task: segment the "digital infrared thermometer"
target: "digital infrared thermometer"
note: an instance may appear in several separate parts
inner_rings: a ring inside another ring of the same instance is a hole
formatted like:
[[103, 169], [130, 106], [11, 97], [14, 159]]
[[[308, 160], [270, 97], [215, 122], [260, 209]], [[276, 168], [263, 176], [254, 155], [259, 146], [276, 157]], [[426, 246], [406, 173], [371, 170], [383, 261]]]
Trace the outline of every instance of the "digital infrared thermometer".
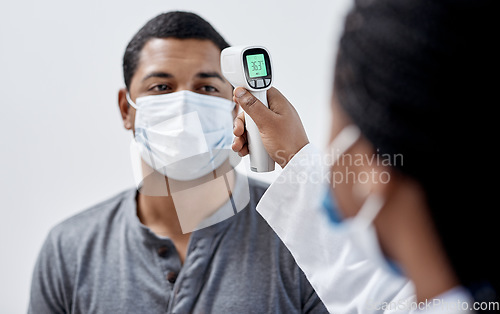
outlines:
[[[237, 46], [224, 49], [221, 54], [221, 66], [222, 72], [226, 79], [235, 87], [240, 86], [245, 88], [249, 91], [268, 108], [267, 95], [267, 91], [272, 85], [272, 65], [270, 55], [266, 48], [259, 46]], [[268, 172], [275, 170], [275, 163], [264, 148], [257, 126], [250, 116], [245, 111], [245, 118], [251, 170], [255, 172]]]

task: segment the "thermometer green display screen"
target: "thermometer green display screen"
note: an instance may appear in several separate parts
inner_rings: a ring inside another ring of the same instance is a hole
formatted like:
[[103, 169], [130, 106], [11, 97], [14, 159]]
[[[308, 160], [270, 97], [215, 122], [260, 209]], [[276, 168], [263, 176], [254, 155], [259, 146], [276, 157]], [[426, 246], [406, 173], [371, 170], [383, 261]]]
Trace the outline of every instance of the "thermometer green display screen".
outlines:
[[247, 55], [246, 58], [248, 70], [248, 73], [250, 77], [251, 78], [267, 76], [267, 70], [265, 61], [264, 54], [255, 54], [253, 55]]

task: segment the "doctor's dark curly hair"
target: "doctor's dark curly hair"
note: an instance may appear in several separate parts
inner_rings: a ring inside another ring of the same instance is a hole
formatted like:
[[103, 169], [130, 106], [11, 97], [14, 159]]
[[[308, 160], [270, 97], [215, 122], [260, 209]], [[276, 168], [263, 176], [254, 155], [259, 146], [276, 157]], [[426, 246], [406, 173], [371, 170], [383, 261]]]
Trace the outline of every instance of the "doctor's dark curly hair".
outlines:
[[139, 61], [140, 53], [147, 41], [153, 38], [167, 38], [190, 39], [204, 39], [212, 41], [220, 50], [230, 46], [219, 33], [205, 20], [196, 14], [188, 12], [175, 11], [161, 14], [147, 22], [134, 36], [129, 43], [125, 51], [123, 58], [123, 74], [126, 87], [130, 87], [131, 80], [137, 68]]
[[460, 281], [478, 301], [498, 300], [500, 264], [498, 253], [499, 228], [495, 217], [499, 207], [495, 189], [498, 184], [493, 172], [498, 166], [497, 157], [487, 150], [499, 140], [493, 137], [499, 130], [491, 130], [499, 123], [491, 108], [498, 106], [497, 71], [492, 68], [499, 56], [494, 42], [498, 41], [497, 6], [494, 1], [476, 0], [357, 0], [346, 20], [337, 58], [334, 84], [335, 94], [341, 106], [380, 154], [404, 154], [404, 164], [398, 165], [397, 171], [416, 180], [424, 190], [430, 212], [444, 248]]

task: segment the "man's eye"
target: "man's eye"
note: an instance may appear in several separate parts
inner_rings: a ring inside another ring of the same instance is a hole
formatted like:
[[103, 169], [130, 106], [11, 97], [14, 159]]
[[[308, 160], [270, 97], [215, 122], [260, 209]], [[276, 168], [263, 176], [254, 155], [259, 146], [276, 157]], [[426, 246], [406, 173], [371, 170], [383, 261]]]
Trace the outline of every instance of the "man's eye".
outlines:
[[160, 84], [153, 87], [154, 92], [155, 91], [164, 91], [168, 90], [168, 85], [164, 84]]
[[209, 85], [205, 85], [207, 86], [203, 86], [202, 89], [205, 92], [218, 92], [217, 88], [214, 87]]

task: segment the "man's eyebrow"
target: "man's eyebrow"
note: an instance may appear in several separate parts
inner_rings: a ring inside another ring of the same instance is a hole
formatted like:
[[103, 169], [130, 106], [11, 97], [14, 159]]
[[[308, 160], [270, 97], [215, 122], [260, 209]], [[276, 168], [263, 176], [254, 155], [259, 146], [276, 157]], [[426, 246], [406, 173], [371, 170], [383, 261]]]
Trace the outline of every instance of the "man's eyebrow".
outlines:
[[196, 76], [196, 77], [201, 78], [217, 78], [224, 82], [226, 82], [225, 81], [219, 73], [215, 72], [199, 72]]
[[142, 81], [144, 81], [148, 79], [153, 77], [164, 78], [173, 78], [173, 75], [169, 73], [163, 72], [154, 72], [145, 76]]

